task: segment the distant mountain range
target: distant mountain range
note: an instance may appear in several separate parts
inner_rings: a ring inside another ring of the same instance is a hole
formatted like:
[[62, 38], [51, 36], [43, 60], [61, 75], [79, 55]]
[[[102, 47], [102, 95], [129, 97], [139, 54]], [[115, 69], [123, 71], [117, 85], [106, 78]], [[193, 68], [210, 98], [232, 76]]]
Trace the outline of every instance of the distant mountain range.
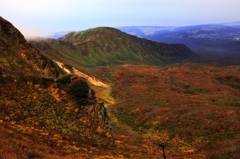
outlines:
[[[201, 30], [205, 30], [205, 31], [209, 29], [213, 31], [213, 27], [223, 27], [220, 29], [222, 29], [226, 26], [225, 31], [226, 33], [228, 31], [228, 27], [235, 28], [239, 28], [235, 30], [230, 30], [233, 31], [240, 31], [238, 30], [240, 27], [240, 21], [235, 21], [237, 22], [220, 23], [216, 24], [204, 24], [200, 25], [184, 26], [126, 26], [116, 27], [119, 29], [130, 34], [135, 35], [140, 37], [145, 38], [152, 35], [164, 34], [168, 33], [177, 32], [183, 31], [200, 29]], [[218, 28], [215, 28], [215, 32], [217, 29]], [[224, 30], [220, 30], [222, 31]]]
[[174, 43], [183, 43], [195, 52], [200, 54], [204, 54], [208, 53], [220, 55], [235, 54], [240, 52], [240, 22], [231, 22], [233, 23], [211, 24], [191, 26], [174, 27], [168, 26], [170, 27], [156, 26], [133, 26], [117, 27], [121, 30], [125, 32], [139, 37], [148, 39], [159, 42]]
[[46, 38], [57, 39], [62, 37], [70, 32], [71, 31], [63, 31], [61, 32], [55, 32], [50, 35], [43, 37]]
[[[221, 55], [238, 54], [240, 51], [240, 21], [231, 22], [214, 24], [208, 24], [188, 26], [123, 26], [116, 28], [128, 34], [158, 42], [174, 44], [175, 43], [180, 43], [184, 44], [188, 47], [195, 52], [199, 54], [210, 54]], [[58, 32], [46, 37], [47, 38], [57, 39], [67, 34], [69, 32]]]

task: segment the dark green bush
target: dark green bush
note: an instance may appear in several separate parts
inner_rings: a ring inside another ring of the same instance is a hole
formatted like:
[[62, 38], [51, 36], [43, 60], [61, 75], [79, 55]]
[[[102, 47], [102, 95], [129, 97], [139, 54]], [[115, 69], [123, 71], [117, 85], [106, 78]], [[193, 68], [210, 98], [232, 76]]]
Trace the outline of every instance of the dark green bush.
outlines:
[[[90, 103], [88, 98], [89, 96], [89, 88], [90, 90], [89, 86], [86, 81], [80, 80], [82, 81], [78, 81], [78, 82], [71, 85], [70, 87], [70, 91], [74, 96], [78, 98], [77, 100], [77, 104], [83, 106], [85, 106], [91, 104], [91, 101]], [[94, 91], [91, 90], [92, 95]]]
[[79, 99], [77, 102], [78, 105], [85, 106], [90, 104], [88, 100], [89, 99]]
[[186, 94], [195, 94], [195, 91], [193, 90], [187, 89], [183, 92]]
[[71, 81], [71, 76], [73, 75], [69, 75], [65, 76], [61, 78], [57, 79], [57, 83], [64, 84], [72, 82]]
[[95, 91], [91, 89], [91, 93], [94, 97], [95, 94]]
[[183, 82], [179, 82], [174, 85], [179, 86], [187, 89], [188, 88], [191, 86], [189, 84], [181, 83]]
[[89, 88], [88, 84], [86, 83], [88, 82], [83, 81], [82, 80], [80, 84], [75, 83], [70, 86], [70, 92], [74, 95], [79, 98], [88, 98]]
[[43, 158], [42, 154], [34, 151], [33, 152], [29, 152], [28, 151], [27, 156], [29, 159], [42, 158]]
[[41, 84], [45, 85], [45, 84], [54, 82], [54, 80], [55, 79], [51, 78], [42, 77]]

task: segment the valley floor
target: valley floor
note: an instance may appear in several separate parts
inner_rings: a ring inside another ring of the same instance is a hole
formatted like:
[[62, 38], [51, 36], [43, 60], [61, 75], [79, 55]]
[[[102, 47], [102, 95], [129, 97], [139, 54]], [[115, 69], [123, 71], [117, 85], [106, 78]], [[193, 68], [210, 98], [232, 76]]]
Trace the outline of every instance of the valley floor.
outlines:
[[240, 119], [240, 66], [222, 66], [210, 63], [206, 64], [194, 63], [184, 63], [161, 67], [142, 65], [137, 65], [127, 64], [116, 67], [100, 68], [95, 72], [95, 76], [103, 80], [112, 79], [112, 91], [111, 95], [115, 100], [115, 104], [109, 107], [108, 110], [115, 124], [122, 129], [132, 135], [155, 140], [167, 133], [169, 148], [177, 152], [201, 152], [207, 158], [220, 158], [224, 156], [226, 158], [239, 158], [240, 154], [240, 148], [238, 145], [240, 141], [240, 131], [239, 127]]

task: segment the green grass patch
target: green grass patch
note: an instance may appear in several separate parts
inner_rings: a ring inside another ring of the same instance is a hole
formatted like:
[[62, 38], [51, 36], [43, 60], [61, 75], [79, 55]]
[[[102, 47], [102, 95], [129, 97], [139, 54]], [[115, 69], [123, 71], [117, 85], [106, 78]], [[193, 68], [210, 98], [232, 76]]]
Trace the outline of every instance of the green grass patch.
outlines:
[[184, 90], [184, 93], [187, 94], [194, 94], [203, 93], [204, 94], [210, 92], [208, 90], [201, 88], [194, 88], [192, 89], [188, 89]]
[[240, 78], [239, 78], [235, 76], [219, 76], [218, 78], [217, 76], [217, 81], [218, 81], [223, 84], [227, 85], [235, 89], [240, 89]]
[[190, 87], [190, 84], [186, 84], [181, 82], [179, 82], [174, 85], [179, 86], [187, 89], [188, 88]]
[[183, 93], [188, 94], [195, 94], [195, 91], [190, 89], [187, 89], [183, 91], [185, 92]]
[[117, 117], [120, 122], [125, 124], [132, 128], [132, 130], [138, 132], [138, 133], [142, 132], [146, 132], [148, 130], [152, 128], [152, 125], [148, 123], [146, 122], [148, 121], [142, 120], [135, 120], [137, 119], [139, 115], [136, 113], [130, 113], [118, 110], [116, 111], [114, 111], [113, 114]]
[[181, 82], [177, 82], [174, 80], [169, 78], [167, 79], [166, 79], [168, 83], [176, 86], [181, 87], [186, 89], [190, 87], [190, 84]]

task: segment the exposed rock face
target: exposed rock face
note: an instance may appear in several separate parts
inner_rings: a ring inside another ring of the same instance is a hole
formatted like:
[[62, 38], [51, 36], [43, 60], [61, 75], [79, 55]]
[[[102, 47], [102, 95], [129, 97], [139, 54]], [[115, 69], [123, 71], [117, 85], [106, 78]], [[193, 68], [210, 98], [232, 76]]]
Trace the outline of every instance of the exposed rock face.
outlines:
[[0, 70], [11, 73], [12, 74], [31, 75], [29, 74], [36, 75], [42, 75], [50, 77], [57, 77], [61, 74], [63, 74], [63, 72], [50, 60], [45, 57], [39, 53], [39, 51], [31, 46], [25, 39], [18, 29], [17, 29], [9, 22], [1, 17], [0, 18]]
[[[90, 103], [85, 106], [79, 105], [79, 110], [76, 111], [79, 113], [79, 120], [85, 124], [91, 126], [93, 129], [102, 134], [102, 133], [111, 132], [111, 129], [110, 120], [108, 116], [106, 108], [105, 108], [103, 103], [98, 103], [97, 100], [95, 93], [88, 85], [87, 102]], [[71, 80], [72, 85], [77, 83], [81, 85], [81, 83], [85, 81], [85, 79], [81, 77], [80, 77], [76, 79], [76, 76], [73, 76]], [[77, 96], [76, 97], [76, 101], [81, 100], [81, 97]], [[101, 131], [98, 131], [98, 129], [101, 129]]]
[[93, 104], [95, 105], [86, 106], [88, 107], [83, 107], [83, 109], [86, 113], [87, 117], [92, 119], [91, 123], [92, 123], [95, 128], [99, 128], [103, 130], [103, 131], [99, 133], [110, 132], [111, 132], [111, 129], [110, 120], [107, 114], [106, 108], [101, 104]]

